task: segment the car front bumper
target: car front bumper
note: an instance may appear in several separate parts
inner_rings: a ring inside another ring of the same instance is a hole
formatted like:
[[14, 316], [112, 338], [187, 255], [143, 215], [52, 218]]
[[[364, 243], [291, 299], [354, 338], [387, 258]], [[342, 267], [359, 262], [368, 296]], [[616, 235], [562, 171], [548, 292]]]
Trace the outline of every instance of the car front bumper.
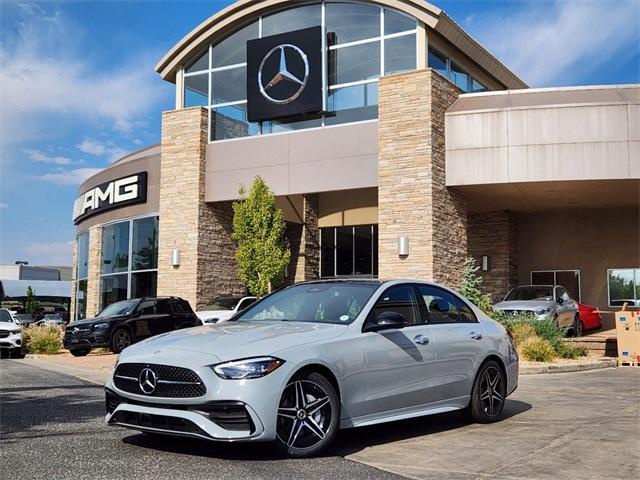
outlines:
[[10, 334], [8, 337], [0, 338], [0, 349], [11, 349], [22, 348], [23, 344], [23, 339], [21, 333], [14, 334]]
[[67, 350], [74, 350], [88, 348], [105, 348], [109, 347], [107, 335], [101, 333], [93, 333], [89, 335], [81, 337], [78, 336], [65, 334], [63, 345]]

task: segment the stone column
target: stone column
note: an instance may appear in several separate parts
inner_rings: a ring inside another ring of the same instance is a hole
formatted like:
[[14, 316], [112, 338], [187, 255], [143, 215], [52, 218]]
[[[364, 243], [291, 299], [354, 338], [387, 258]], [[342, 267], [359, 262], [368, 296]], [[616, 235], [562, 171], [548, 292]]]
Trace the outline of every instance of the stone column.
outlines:
[[[158, 295], [174, 295], [188, 300], [194, 309], [218, 296], [244, 293], [245, 288], [236, 276], [235, 247], [230, 236], [233, 215], [230, 202], [211, 204], [205, 203], [205, 179], [208, 126], [207, 109], [200, 107], [163, 112], [162, 125], [158, 267]], [[180, 265], [175, 267], [170, 264], [173, 249], [180, 250]]]
[[293, 282], [297, 282], [315, 280], [319, 279], [319, 267], [320, 231], [318, 226], [319, 208], [319, 195], [316, 193], [303, 195], [303, 210], [302, 215], [303, 221], [303, 225], [292, 225], [288, 226], [287, 231], [292, 253], [292, 265], [294, 269]]
[[517, 252], [517, 219], [511, 211], [504, 211], [480, 212], [468, 213], [468, 253], [476, 260], [476, 265], [480, 267], [482, 255], [488, 255], [490, 259], [490, 270], [486, 272], [478, 271], [483, 279], [483, 290], [491, 295], [494, 302], [502, 299], [510, 289], [518, 283]]
[[69, 309], [69, 321], [71, 322], [75, 320], [77, 288], [77, 237], [72, 243], [72, 257], [71, 280], [70, 304]]
[[93, 317], [99, 313], [100, 305], [100, 298], [101, 294], [100, 290], [101, 280], [100, 282], [101, 264], [102, 238], [102, 226], [94, 226], [89, 229], [88, 273], [87, 284], [86, 315], [87, 319]]
[[[466, 252], [466, 202], [463, 195], [446, 187], [445, 178], [444, 112], [455, 100], [461, 91], [430, 68], [381, 78], [379, 92], [379, 187], [378, 191], [379, 251], [379, 278], [410, 278], [431, 280], [456, 288], [462, 279]], [[398, 257], [397, 244], [399, 236], [409, 236], [409, 256]]]

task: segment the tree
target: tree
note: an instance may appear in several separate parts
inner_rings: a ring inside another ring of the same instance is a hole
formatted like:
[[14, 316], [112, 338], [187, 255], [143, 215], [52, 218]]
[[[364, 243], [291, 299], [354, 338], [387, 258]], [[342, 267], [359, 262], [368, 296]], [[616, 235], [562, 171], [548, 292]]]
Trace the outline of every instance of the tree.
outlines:
[[34, 316], [36, 313], [38, 305], [38, 302], [35, 296], [35, 292], [33, 290], [31, 286], [28, 286], [26, 293], [26, 300], [25, 309], [27, 314]]
[[468, 257], [465, 262], [465, 267], [462, 281], [458, 292], [465, 297], [479, 308], [489, 314], [492, 310], [492, 303], [490, 295], [483, 293], [481, 288], [482, 286], [483, 280], [481, 276], [477, 274], [479, 267], [475, 265], [475, 261], [472, 257]]
[[254, 181], [247, 196], [244, 187], [240, 187], [240, 200], [233, 203], [234, 216], [232, 238], [237, 242], [236, 256], [239, 277], [247, 286], [250, 292], [257, 296], [262, 296], [269, 292], [283, 281], [285, 272], [291, 258], [291, 254], [288, 242], [285, 236], [285, 224], [282, 211], [275, 204], [275, 196], [261, 177], [257, 176]]

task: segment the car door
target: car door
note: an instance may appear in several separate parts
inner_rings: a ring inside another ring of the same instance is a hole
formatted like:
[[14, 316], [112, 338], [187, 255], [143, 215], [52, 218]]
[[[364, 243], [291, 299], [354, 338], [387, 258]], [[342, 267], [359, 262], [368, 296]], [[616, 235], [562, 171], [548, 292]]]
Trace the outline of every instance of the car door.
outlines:
[[175, 321], [175, 329], [189, 328], [201, 324], [194, 315], [185, 300], [178, 299], [172, 299], [171, 304]]
[[466, 401], [462, 397], [470, 395], [476, 372], [484, 358], [485, 352], [485, 344], [481, 327], [473, 311], [463, 300], [447, 290], [431, 285], [417, 285], [418, 301], [428, 318], [435, 344], [436, 357], [435, 374], [435, 382], [436, 386], [434, 395], [440, 400], [460, 399]]
[[154, 335], [155, 335], [172, 331], [176, 329], [176, 322], [171, 307], [170, 299], [166, 298], [160, 298], [156, 300], [156, 314], [153, 319], [151, 329]]
[[366, 371], [365, 380], [368, 393], [366, 397], [367, 413], [372, 414], [412, 407], [429, 403], [434, 399], [431, 390], [434, 384], [435, 364], [435, 348], [430, 326], [423, 323], [419, 312], [415, 293], [411, 284], [401, 284], [390, 287], [379, 297], [368, 318], [378, 317], [386, 312], [394, 312], [402, 314], [409, 321], [409, 325], [401, 329], [392, 329], [363, 333]]
[[558, 322], [559, 326], [569, 328], [573, 326], [574, 319], [577, 308], [577, 305], [572, 301], [564, 287], [556, 286], [554, 290], [554, 299], [558, 305], [556, 310], [558, 318]]

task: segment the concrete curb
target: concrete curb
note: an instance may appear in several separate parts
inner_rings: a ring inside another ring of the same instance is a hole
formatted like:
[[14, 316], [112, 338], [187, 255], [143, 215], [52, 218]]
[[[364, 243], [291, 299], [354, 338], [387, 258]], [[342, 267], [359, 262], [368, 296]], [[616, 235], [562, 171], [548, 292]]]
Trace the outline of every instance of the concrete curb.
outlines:
[[572, 364], [545, 365], [539, 366], [525, 366], [520, 368], [519, 375], [525, 375], [539, 374], [562, 373], [577, 372], [600, 369], [615, 367], [617, 367], [617, 359], [611, 358], [582, 363]]

